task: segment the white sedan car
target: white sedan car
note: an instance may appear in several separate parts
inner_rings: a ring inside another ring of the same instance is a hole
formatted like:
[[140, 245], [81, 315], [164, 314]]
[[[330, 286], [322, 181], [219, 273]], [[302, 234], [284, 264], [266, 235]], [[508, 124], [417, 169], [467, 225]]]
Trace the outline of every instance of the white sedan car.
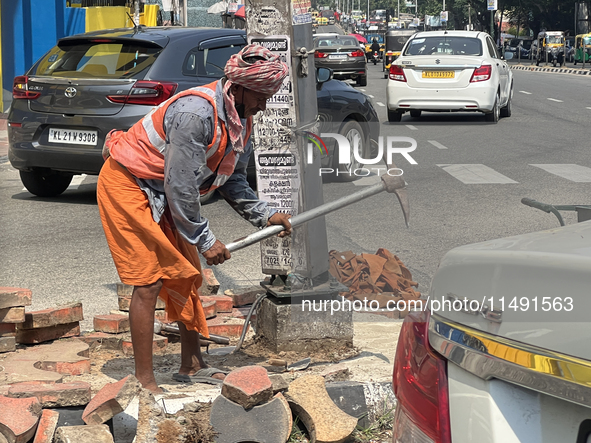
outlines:
[[408, 111], [412, 117], [419, 118], [422, 111], [449, 112], [457, 112], [476, 111], [484, 113], [487, 121], [496, 123], [500, 117], [509, 117], [511, 113], [511, 103], [513, 95], [513, 76], [509, 67], [499, 54], [490, 36], [484, 32], [466, 31], [431, 31], [415, 33], [404, 47], [400, 57], [391, 65], [387, 89], [388, 121], [393, 122], [400, 122], [403, 114]]

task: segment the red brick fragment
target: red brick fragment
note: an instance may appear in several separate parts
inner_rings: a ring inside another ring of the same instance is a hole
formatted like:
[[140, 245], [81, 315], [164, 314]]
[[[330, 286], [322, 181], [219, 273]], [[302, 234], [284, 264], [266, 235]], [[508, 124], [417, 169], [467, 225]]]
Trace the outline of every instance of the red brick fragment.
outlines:
[[11, 307], [17, 307], [30, 306], [32, 302], [32, 294], [31, 290], [23, 288], [9, 287], [0, 287], [0, 309]]
[[[168, 339], [165, 337], [154, 335], [153, 346], [153, 351], [155, 354], [164, 352], [168, 343]], [[133, 355], [133, 346], [130, 338], [122, 341], [122, 350], [125, 355], [129, 356]]]
[[49, 409], [45, 409], [42, 413], [40, 420], [38, 424], [35, 436], [33, 443], [52, 443], [54, 434], [58, 423], [59, 417], [59, 412], [54, 410]]
[[122, 315], [100, 315], [94, 317], [93, 322], [94, 330], [100, 332], [115, 334], [130, 331], [129, 317]]
[[[250, 307], [244, 307], [242, 308], [234, 308], [232, 312], [232, 316], [235, 318], [242, 319], [246, 319], [250, 310]], [[250, 321], [253, 322], [256, 320], [256, 311], [250, 316]]]
[[80, 334], [80, 329], [79, 322], [75, 322], [73, 323], [58, 325], [45, 328], [27, 329], [18, 329], [16, 339], [17, 343], [28, 344], [35, 344], [58, 339], [63, 338], [79, 336]]
[[86, 333], [79, 337], [78, 339], [89, 345], [90, 349], [94, 349], [99, 348], [113, 350], [122, 350], [122, 341], [126, 338], [126, 334], [113, 335], [115, 334], [109, 334], [102, 332], [92, 332], [90, 333]]
[[141, 386], [139, 382], [133, 375], [130, 375], [117, 382], [105, 385], [92, 399], [85, 409], [82, 415], [82, 420], [88, 425], [96, 425], [104, 423], [117, 414], [124, 411], [135, 396], [139, 393]]
[[266, 291], [263, 287], [259, 286], [253, 286], [251, 287], [243, 288], [229, 289], [224, 292], [225, 295], [230, 296], [233, 300], [233, 307], [240, 307], [253, 304], [256, 300], [259, 295], [265, 293]]
[[216, 309], [217, 313], [228, 313], [232, 312], [233, 304], [232, 298], [227, 296], [221, 295], [215, 295], [213, 296], [201, 296], [200, 298], [202, 303], [206, 302], [215, 301], [216, 303]]
[[3, 396], [0, 396], [0, 434], [3, 434], [8, 443], [26, 443], [33, 437], [42, 411], [41, 406], [36, 398], [30, 398], [16, 399]]
[[216, 303], [215, 301], [211, 301], [207, 302], [208, 301], [202, 301], [202, 305], [205, 315], [206, 319], [214, 318], [217, 314]]
[[68, 324], [81, 321], [83, 320], [83, 312], [81, 303], [75, 303], [54, 308], [28, 312], [25, 315], [25, 321], [18, 327], [23, 329], [44, 328], [57, 325]]
[[217, 294], [218, 290], [219, 290], [220, 284], [214, 274], [213, 270], [208, 268], [204, 268], [206, 269], [202, 269], [202, 273], [203, 281], [202, 285], [200, 289], [200, 294], [203, 294], [204, 296]]
[[12, 336], [12, 337], [16, 335], [16, 324], [14, 323], [0, 323], [0, 337], [8, 337]]
[[224, 379], [221, 392], [224, 397], [240, 405], [245, 409], [249, 409], [257, 405], [271, 400], [273, 396], [273, 386], [266, 370], [260, 366], [245, 366], [232, 371]]
[[15, 337], [0, 337], [0, 353], [15, 351], [16, 349], [16, 342]]
[[6, 308], [0, 309], [0, 323], [22, 323], [25, 319], [25, 307], [13, 307], [11, 308]]
[[63, 407], [74, 406], [82, 406], [88, 404], [91, 399], [91, 387], [89, 383], [83, 382], [59, 383], [26, 382], [11, 385], [8, 391], [8, 397], [15, 398], [29, 398], [33, 397], [37, 398], [43, 408]]
[[207, 322], [209, 333], [229, 337], [240, 337], [242, 330], [244, 326], [244, 320], [241, 320], [230, 317], [230, 319], [218, 315], [215, 318], [207, 320]]
[[133, 294], [133, 289], [134, 287], [130, 285], [127, 285], [121, 282], [120, 282], [116, 284], [117, 288], [117, 292], [118, 296], [122, 296], [131, 298], [132, 292]]

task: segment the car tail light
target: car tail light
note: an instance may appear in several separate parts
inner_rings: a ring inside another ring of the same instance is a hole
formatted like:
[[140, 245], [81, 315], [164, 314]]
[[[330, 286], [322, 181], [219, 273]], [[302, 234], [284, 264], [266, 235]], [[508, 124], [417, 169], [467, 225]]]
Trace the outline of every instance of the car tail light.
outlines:
[[399, 406], [395, 417], [393, 443], [451, 443], [446, 360], [434, 352], [428, 344], [428, 331], [429, 311], [415, 312], [407, 316], [402, 326], [397, 347], [394, 366], [393, 383], [394, 393], [399, 402]]
[[390, 67], [389, 78], [389, 79], [397, 81], [406, 82], [407, 82], [404, 72], [402, 67], [397, 65], [393, 65]]
[[364, 52], [360, 50], [357, 50], [350, 53], [349, 56], [354, 57], [365, 57], [365, 53]]
[[30, 91], [28, 85], [28, 76], [18, 76], [14, 78], [13, 87], [13, 99], [28, 99], [33, 100], [38, 98], [42, 94], [37, 91]]
[[475, 69], [470, 80], [470, 82], [477, 82], [489, 80], [492, 74], [492, 66], [490, 65], [483, 65], [480, 67]]
[[316, 58], [326, 58], [328, 55], [329, 54], [319, 51], [315, 51], [314, 56]]
[[170, 82], [146, 81], [137, 81], [127, 95], [111, 95], [106, 97], [113, 103], [133, 104], [156, 106], [173, 96], [179, 84]]

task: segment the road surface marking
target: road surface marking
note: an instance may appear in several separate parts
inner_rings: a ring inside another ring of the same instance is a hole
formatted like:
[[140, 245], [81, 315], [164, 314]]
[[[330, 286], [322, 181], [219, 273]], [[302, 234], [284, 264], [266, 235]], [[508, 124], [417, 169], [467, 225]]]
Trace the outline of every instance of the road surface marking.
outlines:
[[369, 97], [373, 99], [374, 97], [375, 99], [374, 95], [368, 95]]
[[[381, 178], [376, 174], [376, 175], [371, 174], [373, 175], [366, 176], [354, 181], [353, 184], [356, 186], [370, 186], [380, 182]], [[381, 171], [381, 173], [385, 173], [387, 171], [383, 170], [385, 171]]]
[[552, 98], [548, 98], [546, 99], [552, 101], [556, 102], [560, 102], [560, 103], [564, 101]]
[[443, 164], [437, 165], [455, 178], [466, 184], [498, 184], [519, 183], [511, 179], [482, 164]]
[[524, 94], [531, 95], [532, 93], [531, 92], [523, 91], [519, 91], [519, 92]]
[[360, 88], [358, 89], [364, 92], [367, 90], [363, 88]]
[[418, 130], [418, 128], [414, 127], [416, 126], [410, 125], [406, 125], [406, 127], [412, 130]]
[[591, 110], [591, 107], [587, 107], [585, 108]]
[[385, 104], [381, 102], [376, 102], [377, 105], [381, 106], [385, 106]]
[[447, 147], [443, 145], [436, 141], [428, 140], [428, 142], [434, 146], [439, 149], [448, 149]]
[[573, 182], [582, 183], [587, 183], [591, 182], [591, 168], [586, 167], [574, 164], [532, 164], [530, 165], [544, 170], [550, 173], [561, 177]]

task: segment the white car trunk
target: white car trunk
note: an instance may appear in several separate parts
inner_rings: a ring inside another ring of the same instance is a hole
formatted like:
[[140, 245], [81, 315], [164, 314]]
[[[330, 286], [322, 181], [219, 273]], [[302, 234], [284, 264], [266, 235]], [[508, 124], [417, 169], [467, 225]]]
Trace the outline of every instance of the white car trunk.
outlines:
[[408, 56], [404, 62], [412, 61], [413, 64], [407, 65], [403, 65], [408, 85], [413, 88], [431, 88], [440, 89], [463, 88], [468, 86], [472, 75], [475, 69], [481, 66], [482, 60], [476, 57], [458, 56], [454, 56], [442, 54], [426, 56]]

